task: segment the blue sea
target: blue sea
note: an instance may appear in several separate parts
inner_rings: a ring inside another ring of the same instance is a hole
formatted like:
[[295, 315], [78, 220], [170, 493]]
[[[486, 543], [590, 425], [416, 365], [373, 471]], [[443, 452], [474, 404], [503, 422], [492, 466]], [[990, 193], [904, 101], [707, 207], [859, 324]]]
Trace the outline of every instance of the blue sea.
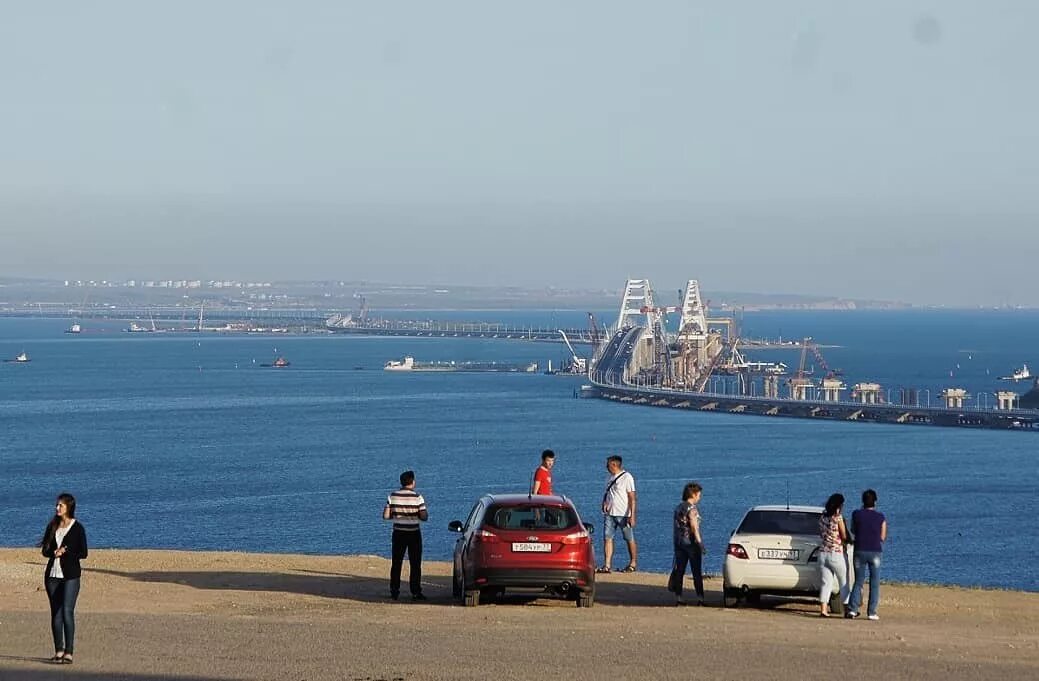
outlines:
[[[388, 555], [389, 531], [380, 512], [402, 469], [415, 469], [432, 518], [424, 532], [426, 557], [448, 560], [455, 537], [446, 530], [449, 521], [462, 518], [484, 492], [525, 491], [542, 449], [556, 450], [555, 487], [574, 498], [584, 517], [598, 525], [606, 455], [619, 452], [637, 481], [640, 513], [637, 531], [641, 569], [664, 572], [670, 567], [671, 515], [685, 481], [701, 482], [708, 571], [719, 572], [728, 536], [748, 506], [766, 503], [821, 504], [834, 490], [845, 493], [850, 513], [864, 487], [876, 488], [891, 530], [883, 570], [886, 579], [1039, 590], [1039, 502], [1037, 496], [1039, 433], [820, 422], [685, 412], [573, 397], [581, 379], [537, 374], [386, 373], [381, 365], [409, 353], [420, 360], [561, 361], [565, 351], [560, 345], [499, 340], [317, 336], [235, 336], [120, 333], [118, 325], [87, 322], [81, 336], [63, 334], [67, 320], [0, 319], [0, 358], [27, 351], [33, 362], [0, 366], [0, 545], [33, 545], [50, 516], [57, 492], [74, 492], [93, 546]], [[963, 386], [973, 394], [1030, 387], [997, 380], [1031, 359], [1039, 369], [1039, 313], [1017, 311], [749, 312], [743, 321], [746, 336], [815, 337], [831, 366], [843, 368], [847, 383], [873, 379], [888, 387], [913, 386], [935, 401], [942, 386]], [[496, 321], [544, 326], [585, 326], [585, 313], [552, 311], [423, 312], [422, 317]], [[798, 351], [774, 351], [757, 355], [797, 366]], [[292, 361], [288, 369], [261, 368], [279, 354]]]

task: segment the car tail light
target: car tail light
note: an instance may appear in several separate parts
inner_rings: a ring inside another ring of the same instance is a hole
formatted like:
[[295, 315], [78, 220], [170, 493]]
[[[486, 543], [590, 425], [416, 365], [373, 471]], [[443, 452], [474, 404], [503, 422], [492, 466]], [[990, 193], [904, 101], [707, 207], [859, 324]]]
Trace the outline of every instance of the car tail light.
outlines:
[[588, 544], [590, 541], [590, 535], [585, 529], [577, 532], [566, 535], [560, 538], [560, 542], [565, 545], [573, 545]]
[[473, 536], [473, 543], [500, 543], [501, 540], [499, 536], [486, 530], [481, 529], [475, 532]]
[[727, 550], [727, 554], [740, 559], [748, 559], [748, 556], [743, 546], [739, 544], [729, 543]]
[[811, 563], [818, 562], [820, 547], [816, 547], [811, 554], [807, 562]]

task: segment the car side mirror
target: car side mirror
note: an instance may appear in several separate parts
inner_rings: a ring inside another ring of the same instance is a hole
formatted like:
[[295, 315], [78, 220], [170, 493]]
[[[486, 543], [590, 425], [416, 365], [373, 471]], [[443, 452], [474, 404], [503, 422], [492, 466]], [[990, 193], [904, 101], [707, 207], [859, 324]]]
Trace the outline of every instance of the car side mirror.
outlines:
[[463, 531], [463, 525], [461, 521], [456, 520], [449, 523], [448, 528], [449, 532], [459, 532], [459, 533]]
[[594, 527], [591, 523], [585, 522], [584, 521], [583, 525], [586, 530], [589, 534], [594, 534]]

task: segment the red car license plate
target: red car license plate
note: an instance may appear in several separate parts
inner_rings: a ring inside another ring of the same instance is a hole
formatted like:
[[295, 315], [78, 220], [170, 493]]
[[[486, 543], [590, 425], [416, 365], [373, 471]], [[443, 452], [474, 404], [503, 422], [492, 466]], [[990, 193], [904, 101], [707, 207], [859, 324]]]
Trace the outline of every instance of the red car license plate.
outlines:
[[526, 542], [514, 542], [511, 549], [515, 552], [551, 552], [551, 543]]

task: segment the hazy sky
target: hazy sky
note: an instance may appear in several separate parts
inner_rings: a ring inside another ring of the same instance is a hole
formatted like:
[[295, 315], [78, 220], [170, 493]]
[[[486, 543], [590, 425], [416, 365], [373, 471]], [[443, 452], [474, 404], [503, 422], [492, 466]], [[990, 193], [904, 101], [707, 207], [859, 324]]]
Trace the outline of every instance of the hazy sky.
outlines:
[[472, 2], [210, 1], [151, 2], [97, 0], [87, 3], [6, 2], [0, 27], [0, 274], [88, 277], [335, 278], [620, 288], [627, 276], [646, 276], [668, 289], [695, 275], [707, 289], [814, 293], [948, 303], [1039, 302], [1033, 290], [1039, 246], [1039, 3], [1032, 0], [851, 0]]

